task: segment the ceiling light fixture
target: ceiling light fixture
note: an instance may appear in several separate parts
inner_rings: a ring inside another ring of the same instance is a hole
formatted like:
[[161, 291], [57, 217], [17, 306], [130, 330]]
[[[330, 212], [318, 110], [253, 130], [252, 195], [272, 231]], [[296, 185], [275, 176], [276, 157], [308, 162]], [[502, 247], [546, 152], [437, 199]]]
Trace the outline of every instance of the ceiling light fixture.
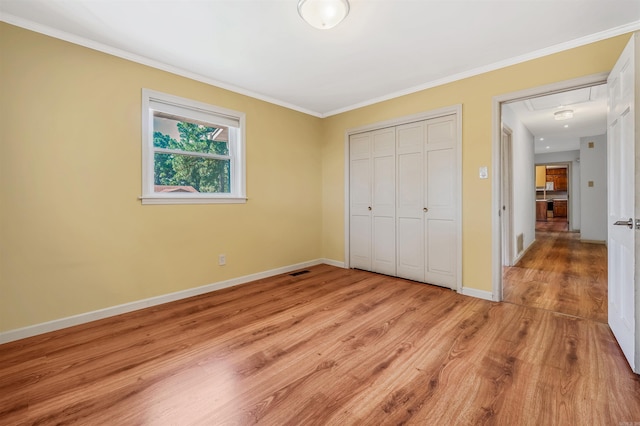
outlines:
[[563, 111], [558, 111], [554, 113], [554, 119], [557, 120], [564, 120], [573, 118], [573, 110], [561, 110]]
[[334, 27], [340, 23], [349, 13], [350, 7], [348, 0], [299, 0], [297, 8], [299, 14], [307, 23], [316, 28], [321, 29], [329, 29]]

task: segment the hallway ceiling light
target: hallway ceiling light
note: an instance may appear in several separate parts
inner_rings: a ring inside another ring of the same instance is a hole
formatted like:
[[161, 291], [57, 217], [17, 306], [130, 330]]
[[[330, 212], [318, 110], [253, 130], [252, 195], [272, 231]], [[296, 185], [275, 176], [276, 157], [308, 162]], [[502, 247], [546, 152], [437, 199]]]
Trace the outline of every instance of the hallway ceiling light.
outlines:
[[557, 120], [564, 120], [573, 118], [573, 110], [563, 110], [554, 113], [554, 119]]
[[299, 15], [309, 24], [314, 27], [320, 29], [329, 29], [334, 27], [340, 23], [349, 13], [350, 7], [348, 0], [299, 0], [297, 6]]

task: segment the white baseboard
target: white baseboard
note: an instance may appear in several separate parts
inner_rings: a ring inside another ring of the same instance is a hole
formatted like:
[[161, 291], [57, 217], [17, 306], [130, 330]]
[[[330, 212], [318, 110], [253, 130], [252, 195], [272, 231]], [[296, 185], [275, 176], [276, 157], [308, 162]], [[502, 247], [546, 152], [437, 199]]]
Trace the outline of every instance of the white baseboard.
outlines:
[[595, 244], [605, 244], [606, 246], [607, 242], [604, 240], [596, 240], [584, 239], [580, 239], [580, 242], [584, 243]]
[[38, 335], [89, 322], [149, 307], [166, 303], [218, 290], [273, 276], [324, 263], [344, 268], [344, 264], [337, 261], [326, 259], [317, 259], [309, 261], [291, 265], [227, 280], [198, 287], [127, 303], [51, 321], [4, 332], [0, 332], [0, 344]]
[[326, 258], [322, 258], [324, 259], [321, 259], [322, 263], [332, 266], [343, 268], [345, 268], [345, 263], [340, 261], [335, 260]]
[[462, 294], [464, 295], [473, 297], [490, 301], [493, 301], [493, 296], [492, 292], [475, 289], [467, 287], [463, 287], [462, 290]]

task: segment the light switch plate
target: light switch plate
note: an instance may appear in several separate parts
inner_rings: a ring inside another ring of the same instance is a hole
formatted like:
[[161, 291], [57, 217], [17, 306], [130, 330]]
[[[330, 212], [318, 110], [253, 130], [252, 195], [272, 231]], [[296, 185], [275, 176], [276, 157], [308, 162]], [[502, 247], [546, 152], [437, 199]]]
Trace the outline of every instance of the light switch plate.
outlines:
[[487, 166], [483, 166], [479, 168], [479, 178], [482, 179], [487, 179], [488, 177], [488, 170]]

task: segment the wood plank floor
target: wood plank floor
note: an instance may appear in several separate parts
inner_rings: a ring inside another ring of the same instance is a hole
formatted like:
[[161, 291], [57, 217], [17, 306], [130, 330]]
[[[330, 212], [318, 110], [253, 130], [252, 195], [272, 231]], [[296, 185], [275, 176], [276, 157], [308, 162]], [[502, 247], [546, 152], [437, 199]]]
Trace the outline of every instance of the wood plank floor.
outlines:
[[605, 245], [580, 242], [580, 233], [560, 232], [536, 232], [536, 240], [520, 261], [513, 267], [504, 267], [503, 284], [503, 300], [520, 305], [544, 309], [607, 323], [607, 249]]
[[559, 232], [568, 231], [568, 222], [566, 217], [557, 217], [553, 218], [547, 218], [547, 221], [536, 221], [535, 229], [537, 233], [539, 231], [546, 232]]
[[284, 275], [15, 342], [0, 345], [0, 425], [38, 424], [127, 425], [468, 425], [618, 425], [622, 422], [640, 422], [640, 380], [628, 367], [606, 324], [508, 303], [496, 303], [463, 296], [441, 288], [364, 272], [320, 265], [299, 276]]

